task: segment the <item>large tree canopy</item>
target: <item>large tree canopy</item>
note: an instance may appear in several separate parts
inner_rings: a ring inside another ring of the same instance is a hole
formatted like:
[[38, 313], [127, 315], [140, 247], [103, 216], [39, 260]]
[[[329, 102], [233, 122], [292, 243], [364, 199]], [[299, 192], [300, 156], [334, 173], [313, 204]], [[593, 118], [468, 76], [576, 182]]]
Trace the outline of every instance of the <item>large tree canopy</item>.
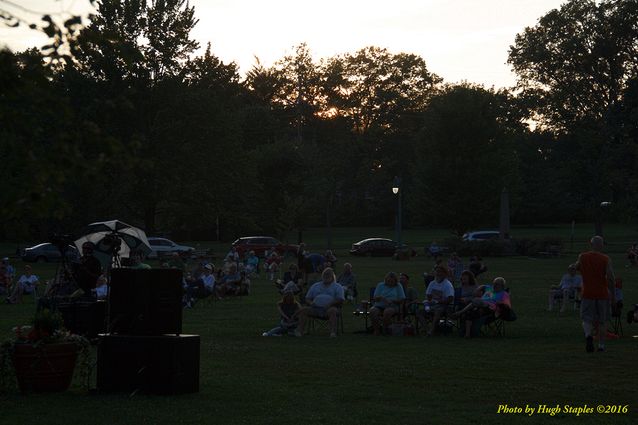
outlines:
[[528, 98], [534, 101], [535, 120], [552, 128], [562, 130], [572, 129], [576, 125], [600, 127], [610, 122], [620, 100], [627, 81], [638, 74], [638, 2], [634, 0], [572, 0], [542, 17], [536, 26], [527, 28], [516, 36], [515, 43], [510, 49], [508, 61], [518, 76], [518, 86]]

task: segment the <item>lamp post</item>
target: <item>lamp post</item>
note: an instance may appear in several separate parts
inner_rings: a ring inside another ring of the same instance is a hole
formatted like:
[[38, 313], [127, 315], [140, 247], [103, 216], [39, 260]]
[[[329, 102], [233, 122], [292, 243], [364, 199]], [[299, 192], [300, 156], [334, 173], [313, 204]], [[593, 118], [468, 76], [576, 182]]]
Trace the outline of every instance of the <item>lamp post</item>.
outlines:
[[396, 226], [396, 239], [398, 244], [401, 245], [402, 242], [401, 237], [401, 232], [402, 228], [401, 223], [401, 219], [402, 215], [401, 210], [402, 199], [401, 180], [398, 176], [394, 176], [392, 187], [392, 192], [397, 195], [398, 205], [397, 209]]

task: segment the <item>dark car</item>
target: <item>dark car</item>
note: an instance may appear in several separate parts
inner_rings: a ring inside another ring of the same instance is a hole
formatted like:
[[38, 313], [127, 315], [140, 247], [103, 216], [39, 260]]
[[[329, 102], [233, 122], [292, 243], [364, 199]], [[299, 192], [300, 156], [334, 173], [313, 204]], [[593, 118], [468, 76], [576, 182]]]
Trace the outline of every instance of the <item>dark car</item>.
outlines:
[[[27, 248], [22, 251], [22, 260], [28, 262], [38, 262], [61, 261], [62, 255], [57, 246], [51, 243], [43, 243]], [[79, 251], [73, 246], [69, 245], [65, 254], [68, 260], [73, 260], [79, 258]]]
[[249, 237], [243, 237], [238, 239], [231, 244], [235, 247], [240, 256], [243, 256], [250, 251], [254, 251], [256, 256], [263, 257], [266, 250], [270, 250], [274, 249], [281, 255], [288, 253], [296, 253], [298, 249], [298, 245], [288, 244], [284, 244], [275, 238], [264, 236], [253, 236]]
[[350, 253], [351, 255], [374, 256], [392, 256], [400, 249], [406, 249], [410, 250], [410, 255], [413, 256], [417, 253], [412, 249], [403, 244], [400, 245], [395, 241], [383, 238], [369, 238], [360, 241], [353, 244]]

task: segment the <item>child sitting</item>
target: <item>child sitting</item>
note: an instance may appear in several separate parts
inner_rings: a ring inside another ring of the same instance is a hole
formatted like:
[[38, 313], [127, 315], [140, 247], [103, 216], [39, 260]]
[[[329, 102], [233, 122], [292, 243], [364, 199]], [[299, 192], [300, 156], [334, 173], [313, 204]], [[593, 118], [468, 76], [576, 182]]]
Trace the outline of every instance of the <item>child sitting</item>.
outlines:
[[280, 258], [276, 251], [272, 251], [272, 252], [265, 262], [265, 268], [268, 273], [268, 277], [270, 281], [273, 281], [276, 273], [278, 273], [280, 262], [281, 264], [281, 256]]
[[298, 312], [300, 311], [301, 307], [295, 299], [293, 292], [289, 290], [290, 291], [285, 291], [281, 300], [277, 305], [278, 310], [280, 314], [280, 325], [267, 332], [263, 332], [262, 336], [281, 336], [286, 333], [291, 334], [297, 329], [298, 321]]

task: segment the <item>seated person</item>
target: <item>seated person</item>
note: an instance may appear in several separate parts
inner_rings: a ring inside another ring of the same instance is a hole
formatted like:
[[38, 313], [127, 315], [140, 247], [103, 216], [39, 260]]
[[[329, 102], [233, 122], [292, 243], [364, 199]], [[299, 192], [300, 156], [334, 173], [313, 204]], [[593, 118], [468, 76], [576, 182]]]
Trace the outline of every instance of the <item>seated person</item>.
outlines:
[[548, 310], [552, 312], [556, 300], [561, 299], [563, 300], [561, 312], [564, 312], [568, 300], [571, 298], [576, 300], [580, 295], [582, 284], [582, 277], [577, 274], [577, 269], [575, 263], [568, 266], [567, 273], [562, 277], [559, 287], [553, 286], [549, 292], [549, 306]]
[[231, 247], [231, 249], [226, 255], [224, 259], [224, 263], [238, 263], [240, 257], [238, 252], [237, 251], [236, 247]]
[[349, 263], [344, 263], [343, 268], [343, 272], [338, 276], [337, 280], [340, 285], [344, 288], [346, 299], [354, 301], [358, 295], [358, 291], [357, 291], [355, 274], [352, 271], [352, 265]]
[[31, 294], [35, 291], [37, 283], [39, 282], [37, 275], [32, 274], [32, 270], [30, 265], [25, 265], [24, 269], [25, 271], [23, 275], [21, 275], [13, 289], [12, 294], [7, 298], [7, 302], [13, 304], [20, 303], [22, 299], [23, 294]]
[[280, 315], [280, 321], [279, 326], [276, 327], [267, 332], [263, 332], [262, 336], [279, 336], [292, 333], [297, 329], [298, 321], [298, 313], [301, 308], [300, 304], [295, 299], [295, 297], [292, 291], [287, 290], [283, 292], [283, 296], [280, 302], [276, 305]]
[[453, 284], [459, 281], [462, 273], [464, 269], [463, 264], [461, 259], [456, 252], [453, 252], [448, 260], [447, 265], [449, 272], [449, 276], [448, 280], [450, 280]]
[[[326, 250], [325, 254], [324, 255], [325, 260], [324, 263], [330, 263], [330, 267], [334, 267], [336, 265], [337, 259], [332, 250]], [[328, 267], [327, 264], [326, 267]]]
[[492, 314], [497, 318], [508, 314], [511, 310], [511, 303], [509, 294], [506, 290], [506, 283], [505, 279], [501, 277], [494, 278], [493, 285], [483, 285], [478, 288], [472, 301], [466, 307], [451, 316], [456, 317], [462, 316], [465, 320], [466, 328], [465, 338], [471, 337], [472, 322], [487, 314]]
[[106, 275], [103, 274], [98, 278], [95, 289], [93, 291], [98, 301], [99, 300], [104, 300], [107, 298], [108, 294], [108, 287], [107, 283], [108, 279], [107, 279]]
[[405, 273], [399, 273], [399, 282], [403, 289], [405, 296], [402, 313], [404, 316], [410, 313], [415, 313], [418, 309], [419, 299], [417, 290], [410, 285], [409, 276]]
[[236, 295], [241, 287], [242, 278], [237, 269], [237, 263], [230, 263], [228, 267], [228, 272], [222, 276], [221, 280], [218, 285], [215, 285], [215, 291], [219, 299], [229, 295]]
[[131, 259], [131, 263], [130, 268], [135, 269], [151, 269], [150, 265], [144, 262], [145, 256], [143, 252], [141, 251], [131, 251], [130, 255], [129, 256]]
[[253, 273], [259, 273], [259, 259], [255, 254], [255, 252], [251, 250], [248, 254], [245, 260], [245, 270], [249, 275]]
[[386, 274], [384, 281], [379, 283], [376, 287], [373, 296], [373, 306], [370, 311], [370, 315], [373, 327], [374, 335], [380, 335], [381, 333], [379, 316], [382, 315], [383, 328], [387, 329], [391, 322], [393, 316], [401, 312], [401, 308], [406, 297], [402, 285], [399, 284], [397, 275], [393, 271]]
[[9, 259], [8, 257], [4, 257], [1, 262], [0, 264], [4, 266], [7, 274], [11, 280], [13, 280], [15, 276], [15, 268], [10, 264]]
[[240, 274], [240, 280], [239, 287], [236, 292], [235, 295], [249, 295], [250, 293], [251, 281], [248, 275], [245, 271], [241, 271]]
[[282, 260], [276, 251], [273, 250], [270, 254], [266, 259], [264, 268], [267, 271], [269, 280], [273, 281], [276, 273], [278, 272], [280, 264]]
[[[430, 282], [426, 290], [426, 299], [424, 302], [424, 310], [420, 310], [417, 314], [417, 318], [426, 330], [428, 336], [432, 335], [436, 326], [439, 322], [442, 316], [446, 315], [451, 312], [454, 300], [454, 287], [447, 278], [448, 272], [446, 267], [442, 265], [435, 266], [435, 279]], [[428, 327], [427, 319], [432, 316], [431, 325]]]
[[431, 257], [436, 258], [440, 257], [442, 254], [442, 248], [435, 242], [437, 241], [433, 241], [428, 248], [428, 252]]
[[459, 299], [455, 300], [458, 306], [462, 308], [471, 302], [475, 292], [477, 288], [477, 284], [476, 279], [473, 273], [469, 270], [465, 270], [461, 273], [460, 278], [461, 286]]
[[[307, 277], [316, 273], [321, 273], [324, 268], [324, 264], [326, 261], [324, 256], [320, 254], [316, 253], [310, 253], [305, 255], [304, 262], [304, 270]], [[308, 281], [310, 281], [310, 277], [308, 277]]]
[[193, 307], [197, 299], [203, 299], [215, 293], [215, 285], [216, 281], [214, 271], [214, 265], [209, 263], [204, 265], [202, 274], [197, 278], [188, 279], [186, 285], [186, 293], [184, 301], [184, 305], [189, 308]]
[[312, 285], [306, 294], [306, 301], [307, 307], [302, 308], [298, 313], [299, 319], [299, 323], [294, 336], [301, 337], [305, 328], [305, 324], [308, 317], [315, 317], [328, 320], [330, 327], [330, 337], [337, 337], [337, 325], [339, 310], [344, 302], [344, 292], [342, 287], [336, 282], [336, 278], [333, 270], [327, 267], [322, 273], [322, 280]]
[[186, 272], [186, 264], [180, 254], [176, 252], [172, 252], [170, 259], [168, 262], [168, 268], [177, 269], [183, 271], [181, 272]]
[[276, 285], [282, 294], [289, 290], [293, 292], [293, 295], [299, 295], [303, 290], [303, 280], [296, 264], [292, 263], [294, 264], [290, 264], [288, 271], [285, 272], [282, 280], [277, 280]]
[[480, 274], [484, 273], [488, 270], [487, 268], [482, 261], [482, 258], [478, 256], [473, 256], [470, 260], [470, 265], [469, 263], [468, 269], [473, 273], [476, 278], [478, 278]]

